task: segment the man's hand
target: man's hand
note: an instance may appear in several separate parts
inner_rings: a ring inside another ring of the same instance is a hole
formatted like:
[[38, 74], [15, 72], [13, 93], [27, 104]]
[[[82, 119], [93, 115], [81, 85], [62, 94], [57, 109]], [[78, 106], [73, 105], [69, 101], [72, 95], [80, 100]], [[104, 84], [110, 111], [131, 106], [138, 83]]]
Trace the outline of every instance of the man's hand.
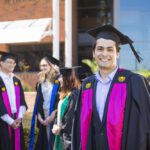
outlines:
[[19, 128], [22, 122], [22, 119], [20, 118], [19, 118], [15, 120], [16, 122], [16, 124]]
[[22, 119], [20, 118], [19, 118], [15, 120], [14, 121], [11, 125], [12, 128], [15, 129], [19, 127], [20, 127], [21, 123], [22, 123]]
[[15, 119], [14, 121], [11, 125], [12, 128], [15, 129], [19, 126], [18, 125]]

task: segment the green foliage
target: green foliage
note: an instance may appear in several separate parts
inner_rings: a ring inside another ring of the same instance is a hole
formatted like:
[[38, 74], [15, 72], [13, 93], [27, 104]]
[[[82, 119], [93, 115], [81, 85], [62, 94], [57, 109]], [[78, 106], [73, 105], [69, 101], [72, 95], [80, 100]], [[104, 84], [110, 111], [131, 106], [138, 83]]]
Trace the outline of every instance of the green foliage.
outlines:
[[[29, 142], [30, 138], [29, 140], [30, 135], [30, 131], [31, 117], [32, 119], [31, 115], [27, 114], [29, 115], [25, 115], [23, 121], [23, 129], [24, 133], [25, 145], [25, 150], [28, 150], [29, 144]], [[34, 145], [35, 147], [35, 143], [37, 139], [38, 132], [38, 128], [36, 127], [36, 123], [35, 126], [35, 134], [34, 141]]]
[[[29, 142], [30, 138], [29, 140], [30, 132], [30, 128], [24, 128], [24, 132], [25, 144], [25, 149], [27, 150], [29, 145]], [[36, 127], [35, 132], [34, 145], [35, 147], [35, 141], [36, 143], [38, 133], [38, 129]]]
[[[98, 70], [99, 69], [97, 64], [95, 60], [96, 59], [89, 60], [91, 59], [83, 59], [82, 62], [83, 63], [90, 67], [90, 68], [92, 72], [92, 73], [96, 73]], [[142, 70], [138, 70], [136, 73], [140, 74], [147, 78], [150, 83], [150, 71], [148, 70], [140, 69]]]
[[23, 59], [18, 63], [19, 69], [21, 72], [28, 72], [30, 68], [30, 67], [26, 61], [27, 60]]
[[29, 138], [30, 130], [29, 128], [24, 128], [24, 133], [25, 145], [25, 149], [28, 149], [29, 142]]
[[90, 67], [91, 71], [93, 72], [91, 73], [96, 73], [98, 70], [98, 66], [95, 60], [96, 59], [89, 60], [91, 59], [83, 59], [82, 62], [83, 63]]
[[142, 75], [147, 78], [150, 78], [150, 71], [142, 69], [136, 72]]
[[33, 90], [32, 89], [27, 83], [23, 83], [23, 89], [25, 92], [29, 92]]

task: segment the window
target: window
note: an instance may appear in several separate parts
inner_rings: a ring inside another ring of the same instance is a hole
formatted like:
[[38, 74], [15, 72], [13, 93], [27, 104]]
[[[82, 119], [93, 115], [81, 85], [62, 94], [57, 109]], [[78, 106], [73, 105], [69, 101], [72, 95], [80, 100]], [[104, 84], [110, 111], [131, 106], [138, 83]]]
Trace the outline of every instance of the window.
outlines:
[[79, 31], [84, 31], [92, 27], [99, 26], [97, 25], [102, 25], [108, 23], [112, 23], [112, 1], [110, 0], [78, 0], [78, 17], [79, 27]]
[[[5, 0], [5, 2], [10, 4], [15, 4], [16, 3], [27, 1], [27, 0]], [[30, 1], [28, 0], [28, 1]], [[33, 1], [33, 0], [32, 1]]]
[[[150, 1], [148, 0], [136, 1], [138, 0], [120, 0], [120, 12], [119, 17], [120, 15], [119, 22], [119, 26], [122, 32], [127, 35], [134, 41], [134, 45], [137, 51], [139, 51], [141, 56], [142, 56], [143, 60], [140, 64], [137, 62], [131, 51], [129, 47], [122, 48], [121, 54], [120, 65], [123, 67], [134, 70], [143, 69], [150, 69], [150, 63], [149, 59], [150, 53], [149, 48], [150, 50], [150, 25], [149, 27], [150, 21], [149, 17], [150, 15]], [[130, 2], [130, 6], [129, 4]]]
[[113, 7], [113, 1], [111, 0], [78, 0], [78, 49], [79, 59], [78, 57], [79, 62], [77, 62], [81, 65], [82, 58], [83, 59], [92, 59], [92, 40], [89, 36], [89, 35], [85, 33], [87, 30], [96, 26], [100, 26], [105, 24], [110, 23], [112, 24], [113, 20], [112, 22], [113, 14], [112, 15]]
[[[48, 54], [52, 55], [52, 45], [50, 44], [33, 44], [31, 45], [10, 45], [9, 48], [10, 52], [17, 54], [18, 58], [18, 61], [16, 71], [38, 71], [39, 69], [39, 64], [40, 60], [44, 55]], [[24, 66], [27, 70], [21, 70], [23, 64]], [[28, 67], [29, 65], [29, 69]]]

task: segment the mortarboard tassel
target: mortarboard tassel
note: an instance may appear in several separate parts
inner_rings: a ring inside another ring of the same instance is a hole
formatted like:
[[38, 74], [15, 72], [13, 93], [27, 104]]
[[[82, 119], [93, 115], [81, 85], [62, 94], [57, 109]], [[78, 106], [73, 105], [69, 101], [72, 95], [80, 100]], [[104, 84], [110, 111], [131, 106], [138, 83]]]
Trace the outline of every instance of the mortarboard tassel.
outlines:
[[139, 63], [143, 60], [142, 57], [141, 58], [135, 49], [132, 43], [129, 41], [129, 44], [132, 50], [132, 51], [134, 54]]

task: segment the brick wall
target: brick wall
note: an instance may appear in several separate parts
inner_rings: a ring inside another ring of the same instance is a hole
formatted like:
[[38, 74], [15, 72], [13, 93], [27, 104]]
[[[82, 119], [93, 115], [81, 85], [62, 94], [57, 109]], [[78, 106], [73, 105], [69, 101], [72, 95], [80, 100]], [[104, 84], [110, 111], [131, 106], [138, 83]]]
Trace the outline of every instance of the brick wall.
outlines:
[[25, 90], [26, 91], [35, 91], [36, 84], [38, 80], [37, 72], [25, 72], [21, 73], [15, 73], [16, 76], [20, 79]]
[[31, 116], [33, 112], [35, 101], [36, 96], [36, 92], [24, 92], [25, 98], [26, 103], [28, 107], [28, 109], [26, 113], [26, 114]]
[[[28, 19], [32, 19], [45, 18], [52, 17], [52, 0], [0, 0], [0, 21], [10, 21], [17, 20]], [[61, 29], [64, 29], [64, 0], [60, 0], [60, 40], [63, 41], [64, 41], [64, 30]]]

